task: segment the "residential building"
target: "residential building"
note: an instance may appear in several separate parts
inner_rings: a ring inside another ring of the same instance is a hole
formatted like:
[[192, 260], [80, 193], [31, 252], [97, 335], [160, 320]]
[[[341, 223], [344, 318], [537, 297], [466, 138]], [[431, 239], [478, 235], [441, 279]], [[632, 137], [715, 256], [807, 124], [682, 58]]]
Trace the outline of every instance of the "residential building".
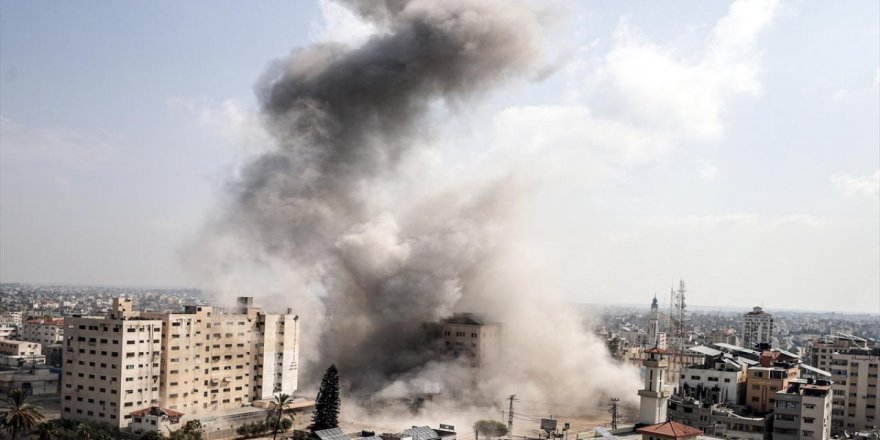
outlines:
[[762, 415], [749, 413], [747, 408], [701, 401], [690, 397], [674, 396], [670, 398], [668, 411], [669, 419], [681, 423], [700, 429], [715, 437], [734, 439], [761, 440], [768, 438], [771, 431], [772, 421], [772, 414]]
[[744, 347], [751, 349], [756, 347], [759, 343], [771, 344], [773, 335], [773, 319], [772, 315], [763, 311], [761, 307], [755, 306], [752, 311], [745, 314], [743, 319], [741, 336]]
[[808, 345], [809, 351], [807, 358], [812, 366], [827, 371], [831, 370], [832, 357], [835, 352], [846, 351], [852, 348], [868, 348], [868, 340], [857, 336], [845, 334], [837, 334], [818, 337], [813, 338]]
[[32, 342], [6, 339], [0, 339], [0, 355], [2, 355], [27, 358], [26, 357], [41, 355], [41, 349], [40, 344]]
[[740, 341], [734, 329], [718, 329], [707, 332], [705, 336], [705, 341], [709, 344], [724, 343], [732, 346], [736, 346], [740, 345]]
[[456, 358], [462, 357], [471, 359], [471, 365], [477, 367], [491, 363], [499, 356], [501, 347], [501, 325], [489, 322], [484, 318], [476, 314], [468, 313], [458, 313], [440, 322], [440, 329], [444, 347], [447, 353]]
[[776, 392], [786, 389], [791, 381], [800, 377], [800, 370], [797, 364], [791, 363], [777, 363], [771, 366], [757, 366], [749, 367], [746, 385], [746, 398], [745, 405], [759, 413], [766, 413], [772, 411], [775, 407]]
[[141, 318], [131, 312], [131, 299], [117, 299], [105, 318], [68, 316], [65, 321], [65, 333], [62, 384], [62, 418], [76, 420], [107, 423], [123, 429], [129, 425], [132, 411], [149, 406], [159, 398], [160, 357], [162, 350], [162, 324], [161, 320]]
[[831, 438], [832, 398], [831, 383], [825, 380], [815, 381], [811, 379], [795, 379], [790, 382], [787, 388], [776, 393], [775, 402], [773, 436], [773, 440], [792, 440], [809, 439], [826, 440]]
[[880, 425], [880, 399], [878, 390], [880, 369], [880, 348], [853, 348], [833, 353], [831, 362], [832, 384], [832, 434], [836, 435], [845, 431], [850, 432], [864, 430], [869, 430], [876, 426]]
[[290, 314], [268, 314], [253, 305], [252, 298], [242, 296], [235, 307], [186, 306], [183, 313], [133, 312], [131, 299], [116, 298], [105, 317], [91, 318], [74, 317], [66, 319], [62, 411], [63, 418], [106, 422], [122, 428], [129, 427], [137, 411], [157, 407], [191, 417], [236, 409], [261, 399], [270, 399], [277, 392], [293, 393], [297, 388], [299, 326], [298, 317]]
[[41, 344], [41, 354], [47, 354], [49, 345], [58, 344], [63, 342], [64, 318], [55, 318], [53, 319], [35, 319], [23, 321], [22, 326], [21, 339], [27, 341], [37, 342]]
[[705, 347], [701, 347], [707, 354], [704, 363], [692, 365], [681, 369], [678, 388], [678, 394], [682, 396], [693, 397], [705, 402], [735, 404], [744, 404], [745, 396], [748, 364], [728, 354]]

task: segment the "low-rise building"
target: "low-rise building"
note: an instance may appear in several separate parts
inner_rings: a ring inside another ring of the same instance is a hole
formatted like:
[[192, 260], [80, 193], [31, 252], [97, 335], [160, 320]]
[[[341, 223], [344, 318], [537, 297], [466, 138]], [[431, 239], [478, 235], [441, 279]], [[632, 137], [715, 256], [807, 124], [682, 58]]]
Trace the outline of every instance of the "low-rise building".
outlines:
[[48, 319], [34, 319], [23, 321], [22, 325], [21, 340], [36, 342], [41, 344], [42, 354], [47, 354], [47, 349], [49, 345], [57, 344], [63, 342], [64, 318], [52, 318]]
[[745, 400], [745, 392], [747, 376], [747, 364], [726, 353], [711, 349], [707, 347], [695, 348], [707, 355], [703, 364], [697, 364], [682, 368], [679, 376], [678, 395], [697, 398], [703, 401], [714, 403], [743, 404]]
[[8, 356], [23, 357], [41, 355], [41, 348], [39, 343], [24, 341], [5, 339], [0, 339], [0, 354]]
[[807, 439], [828, 440], [831, 435], [831, 420], [832, 412], [831, 385], [829, 381], [817, 381], [801, 379], [795, 379], [790, 382], [787, 388], [776, 393], [773, 434], [773, 440], [794, 440]]

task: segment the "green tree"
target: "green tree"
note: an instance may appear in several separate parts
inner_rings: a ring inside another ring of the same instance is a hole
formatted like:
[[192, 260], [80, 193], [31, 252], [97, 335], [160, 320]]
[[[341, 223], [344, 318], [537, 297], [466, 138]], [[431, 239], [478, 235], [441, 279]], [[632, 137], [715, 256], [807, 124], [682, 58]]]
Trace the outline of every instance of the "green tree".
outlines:
[[326, 371], [322, 379], [318, 393], [316, 398], [315, 409], [311, 428], [312, 432], [338, 427], [338, 417], [340, 410], [340, 405], [339, 382], [338, 371], [335, 365], [331, 365]]
[[96, 432], [95, 427], [91, 424], [86, 422], [82, 422], [77, 424], [75, 428], [75, 433], [78, 438], [87, 440], [91, 440], [95, 436]]
[[474, 431], [478, 440], [480, 435], [492, 438], [501, 437], [507, 435], [508, 431], [507, 427], [503, 423], [493, 420], [478, 420], [473, 426]]
[[183, 427], [172, 432], [168, 435], [168, 440], [201, 440], [203, 435], [203, 428], [199, 420], [193, 420], [186, 423]]
[[36, 430], [37, 431], [39, 440], [51, 440], [57, 434], [57, 430], [54, 424], [50, 422], [44, 422], [37, 425]]
[[266, 420], [270, 422], [273, 432], [273, 440], [276, 440], [277, 434], [282, 425], [284, 419], [285, 421], [285, 414], [286, 410], [285, 407], [289, 405], [293, 400], [292, 396], [282, 393], [274, 396], [274, 400], [271, 402], [270, 410]]
[[142, 440], [164, 440], [164, 436], [161, 432], [157, 431], [150, 431], [143, 435]]
[[12, 440], [16, 440], [17, 436], [19, 432], [31, 430], [37, 423], [45, 418], [41, 412], [41, 408], [28, 403], [29, 393], [22, 389], [15, 389], [10, 392], [6, 401], [7, 406], [0, 410], [0, 427], [11, 434]]

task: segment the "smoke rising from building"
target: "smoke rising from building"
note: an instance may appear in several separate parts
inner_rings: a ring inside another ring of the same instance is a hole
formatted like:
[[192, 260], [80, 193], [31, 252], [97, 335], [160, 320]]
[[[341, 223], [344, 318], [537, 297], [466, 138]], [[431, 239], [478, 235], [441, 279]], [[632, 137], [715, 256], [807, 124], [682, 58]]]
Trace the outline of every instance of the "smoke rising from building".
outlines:
[[[302, 315], [301, 359], [307, 383], [335, 361], [350, 393], [403, 399], [430, 390], [483, 403], [510, 393], [594, 404], [604, 395], [629, 396], [636, 388], [634, 372], [611, 363], [604, 346], [581, 322], [577, 312], [561, 307], [521, 258], [511, 220], [524, 185], [513, 170], [449, 178], [441, 170], [413, 179], [412, 159], [430, 148], [432, 110], [442, 105], [453, 110], [511, 79], [531, 77], [542, 68], [540, 13], [519, 2], [476, 0], [349, 2], [349, 6], [366, 19], [373, 21], [383, 30], [357, 49], [337, 44], [314, 44], [273, 63], [256, 86], [264, 124], [278, 145], [251, 162], [229, 186], [228, 199], [206, 228], [193, 259], [218, 292], [228, 297], [251, 293], [293, 308]], [[485, 312], [504, 325], [503, 360], [480, 370], [440, 357], [440, 348], [425, 332], [422, 325], [449, 316], [455, 311]]]

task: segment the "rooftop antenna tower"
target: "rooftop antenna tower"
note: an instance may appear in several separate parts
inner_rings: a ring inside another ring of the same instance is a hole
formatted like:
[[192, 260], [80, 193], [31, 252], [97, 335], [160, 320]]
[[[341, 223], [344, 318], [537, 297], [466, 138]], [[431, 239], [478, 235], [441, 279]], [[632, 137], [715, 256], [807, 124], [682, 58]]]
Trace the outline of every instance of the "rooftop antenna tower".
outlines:
[[679, 288], [676, 294], [677, 303], [676, 306], [678, 314], [678, 320], [677, 335], [681, 337], [684, 333], [684, 329], [686, 314], [686, 298], [685, 300], [686, 289], [685, 282], [680, 278]]

